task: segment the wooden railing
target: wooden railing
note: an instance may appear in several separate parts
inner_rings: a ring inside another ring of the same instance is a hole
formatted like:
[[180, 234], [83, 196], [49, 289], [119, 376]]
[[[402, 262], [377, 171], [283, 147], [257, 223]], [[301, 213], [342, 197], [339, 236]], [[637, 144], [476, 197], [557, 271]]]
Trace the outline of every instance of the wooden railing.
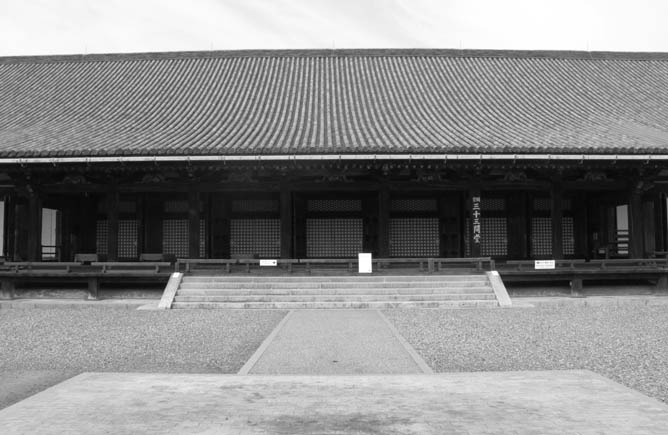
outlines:
[[[489, 257], [477, 257], [473, 258], [375, 258], [371, 260], [375, 271], [386, 270], [393, 267], [414, 268], [421, 272], [433, 273], [456, 268], [464, 268], [481, 272], [485, 270], [495, 270], [495, 261]], [[358, 258], [302, 258], [298, 259], [276, 259], [276, 267], [286, 269], [290, 273], [299, 268], [310, 274], [314, 268], [330, 268], [343, 269], [352, 274], [356, 270], [358, 263]], [[260, 259], [178, 259], [174, 270], [189, 273], [197, 269], [222, 267], [226, 273], [231, 273], [234, 266], [239, 266], [247, 272], [251, 272], [251, 267], [260, 266]]]

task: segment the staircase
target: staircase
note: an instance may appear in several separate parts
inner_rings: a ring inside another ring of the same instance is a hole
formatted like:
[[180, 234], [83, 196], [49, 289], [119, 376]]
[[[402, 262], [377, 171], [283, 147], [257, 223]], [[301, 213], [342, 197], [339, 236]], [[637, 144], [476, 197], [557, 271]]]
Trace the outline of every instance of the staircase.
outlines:
[[176, 309], [190, 308], [261, 309], [294, 309], [377, 308], [460, 308], [499, 307], [498, 301], [486, 274], [470, 275], [362, 276], [244, 276], [217, 275], [209, 276], [196, 275], [184, 276], [175, 295], [171, 308]]

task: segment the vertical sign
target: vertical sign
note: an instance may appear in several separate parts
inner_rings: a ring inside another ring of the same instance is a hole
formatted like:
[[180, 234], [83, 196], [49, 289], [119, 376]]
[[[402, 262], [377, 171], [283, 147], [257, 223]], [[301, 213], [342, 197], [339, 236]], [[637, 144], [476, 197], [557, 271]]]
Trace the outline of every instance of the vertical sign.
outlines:
[[358, 273], [372, 273], [372, 253], [358, 253]]
[[478, 191], [477, 194], [472, 195], [471, 200], [472, 200], [471, 209], [471, 221], [472, 225], [471, 242], [472, 242], [471, 249], [471, 253], [472, 257], [480, 257], [481, 231], [481, 197]]

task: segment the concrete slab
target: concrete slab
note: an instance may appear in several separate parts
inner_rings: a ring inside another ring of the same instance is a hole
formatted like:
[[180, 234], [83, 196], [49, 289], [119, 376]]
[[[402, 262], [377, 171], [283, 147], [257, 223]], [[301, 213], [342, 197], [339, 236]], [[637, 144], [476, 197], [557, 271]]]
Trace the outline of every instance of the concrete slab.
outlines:
[[295, 434], [316, 433], [339, 434], [560, 434], [665, 434], [668, 426], [668, 406], [589, 371], [544, 371], [532, 372], [459, 373], [434, 375], [372, 376], [266, 376], [88, 373], [77, 376], [12, 406], [0, 411], [0, 433], [7, 435], [32, 433], [49, 434], [156, 433], [165, 434]]
[[422, 369], [395, 334], [377, 310], [295, 310], [277, 328], [277, 333], [273, 335], [271, 342], [261, 348], [262, 354], [256, 358], [255, 364], [247, 370], [251, 374], [284, 374], [307, 375], [342, 374], [400, 374], [423, 373]]

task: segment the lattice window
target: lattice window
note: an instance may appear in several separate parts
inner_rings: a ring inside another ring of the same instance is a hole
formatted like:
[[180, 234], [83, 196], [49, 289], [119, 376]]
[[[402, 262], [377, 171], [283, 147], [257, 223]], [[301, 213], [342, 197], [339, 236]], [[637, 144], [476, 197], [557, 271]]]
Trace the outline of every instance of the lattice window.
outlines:
[[416, 257], [439, 256], [439, 222], [437, 218], [396, 218], [390, 220], [390, 255], [396, 257]]
[[187, 219], [166, 219], [162, 221], [163, 239], [163, 243], [162, 251], [166, 254], [173, 254], [178, 258], [188, 258], [189, 254], [189, 227]]
[[321, 199], [307, 200], [307, 210], [310, 212], [358, 212], [362, 210], [362, 201], [357, 199], [332, 199], [334, 200], [327, 199], [319, 200]]
[[238, 200], [233, 200], [231, 208], [233, 212], [239, 213], [240, 212], [278, 212], [279, 208], [279, 201], [271, 199], [242, 199]]
[[362, 252], [363, 226], [362, 219], [306, 219], [307, 257], [356, 257], [359, 252]]
[[102, 255], [106, 255], [108, 252], [108, 220], [97, 220], [96, 225], [96, 253]]
[[563, 255], [574, 255], [575, 253], [574, 223], [574, 218], [570, 217], [562, 217], [562, 231]]
[[184, 200], [169, 200], [164, 202], [164, 212], [169, 213], [188, 213], [188, 201]]
[[[507, 256], [508, 250], [507, 219], [504, 217], [493, 218], [489, 217], [481, 217], [481, 240], [480, 247], [482, 256]], [[465, 229], [465, 256], [471, 256], [471, 248], [470, 231], [471, 221], [467, 217]]]
[[[168, 254], [173, 254], [178, 258], [189, 258], [189, 221], [186, 219], [166, 219], [162, 221], [163, 237], [162, 244], [163, 253]], [[201, 218], [199, 226], [200, 241], [198, 254], [200, 258], [206, 258], [206, 221]]]
[[507, 219], [503, 217], [494, 218], [488, 217], [489, 218], [481, 217], [481, 256], [506, 256], [508, 248]]
[[552, 222], [551, 218], [541, 217], [535, 217], [531, 219], [531, 257], [544, 257], [552, 255]]
[[437, 211], [437, 199], [392, 199], [390, 205], [391, 211], [396, 212], [410, 212], [433, 211]]
[[250, 257], [257, 256], [262, 258], [280, 257], [280, 219], [230, 219], [230, 226], [231, 237], [230, 250], [231, 256], [246, 256]]
[[481, 211], [504, 211], [506, 208], [506, 202], [505, 198], [487, 198], [483, 196], [481, 199]]
[[132, 214], [136, 213], [137, 209], [137, 206], [135, 201], [120, 201], [119, 204], [119, 210], [118, 208], [119, 213], [128, 214]]
[[[533, 211], [550, 211], [552, 207], [552, 202], [551, 198], [535, 198], [533, 201]], [[563, 198], [562, 201], [562, 209], [567, 211], [571, 210], [572, 204], [572, 200], [569, 198]]]
[[550, 198], [534, 198], [533, 201], [533, 210], [536, 211], [550, 211], [552, 202]]
[[137, 220], [119, 220], [118, 237], [118, 254], [119, 258], [137, 258], [138, 225]]
[[203, 219], [200, 220], [199, 237], [200, 237], [199, 256], [201, 258], [206, 258], [206, 250], [207, 232], [206, 221]]

